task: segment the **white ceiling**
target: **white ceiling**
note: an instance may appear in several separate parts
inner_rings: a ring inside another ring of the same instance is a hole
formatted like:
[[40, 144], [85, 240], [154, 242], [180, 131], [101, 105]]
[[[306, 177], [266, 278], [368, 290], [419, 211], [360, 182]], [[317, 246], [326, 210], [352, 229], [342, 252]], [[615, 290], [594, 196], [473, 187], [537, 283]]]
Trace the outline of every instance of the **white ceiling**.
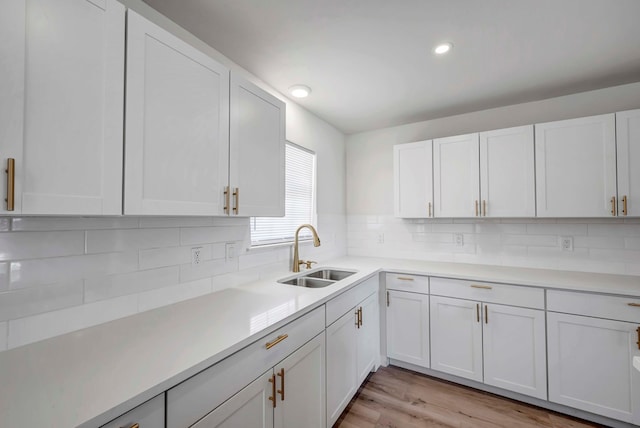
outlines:
[[[489, 108], [525, 102], [626, 83], [640, 81], [640, 0], [216, 0], [144, 0], [149, 4], [282, 93], [293, 84], [304, 84], [312, 87], [312, 94], [299, 103], [347, 134]], [[433, 56], [432, 49], [440, 41], [453, 41], [454, 49], [444, 57]]]

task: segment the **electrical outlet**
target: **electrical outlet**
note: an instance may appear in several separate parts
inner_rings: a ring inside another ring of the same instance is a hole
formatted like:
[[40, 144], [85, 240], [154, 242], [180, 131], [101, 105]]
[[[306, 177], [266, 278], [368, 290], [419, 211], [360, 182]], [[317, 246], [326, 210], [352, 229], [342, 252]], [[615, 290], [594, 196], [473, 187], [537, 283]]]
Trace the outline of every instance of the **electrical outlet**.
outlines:
[[201, 262], [201, 253], [202, 247], [195, 247], [191, 249], [191, 261], [192, 265], [199, 265]]
[[384, 242], [384, 233], [379, 233], [377, 239], [378, 244], [383, 244]]
[[455, 241], [455, 243], [457, 247], [461, 247], [464, 246], [464, 235], [461, 233], [457, 233], [454, 235]]
[[232, 259], [236, 258], [236, 253], [235, 244], [236, 243], [232, 242], [230, 243], [226, 243], [225, 248], [225, 255], [226, 261], [232, 260]]
[[561, 247], [562, 251], [573, 251], [573, 238], [569, 236], [563, 236], [565, 237], [561, 237]]

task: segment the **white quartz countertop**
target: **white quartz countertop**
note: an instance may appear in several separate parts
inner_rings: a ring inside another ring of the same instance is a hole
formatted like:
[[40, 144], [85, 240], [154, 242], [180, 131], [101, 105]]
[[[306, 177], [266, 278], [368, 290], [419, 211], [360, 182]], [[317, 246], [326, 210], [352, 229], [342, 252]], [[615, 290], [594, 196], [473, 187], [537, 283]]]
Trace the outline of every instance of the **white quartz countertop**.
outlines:
[[635, 296], [640, 297], [640, 277], [462, 264], [354, 257], [343, 257], [323, 265], [358, 270], [353, 276], [325, 288], [311, 289], [280, 284], [275, 281], [293, 274], [283, 271], [252, 283], [232, 288], [0, 353], [0, 427], [51, 427], [99, 426], [230, 355], [325, 302], [381, 270], [493, 282]]

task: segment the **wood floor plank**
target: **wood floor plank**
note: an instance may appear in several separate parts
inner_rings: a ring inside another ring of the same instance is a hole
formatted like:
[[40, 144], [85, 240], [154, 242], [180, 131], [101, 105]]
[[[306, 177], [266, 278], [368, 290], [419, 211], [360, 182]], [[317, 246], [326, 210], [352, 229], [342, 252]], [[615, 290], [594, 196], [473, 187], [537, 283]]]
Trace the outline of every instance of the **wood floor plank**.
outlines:
[[382, 367], [368, 378], [336, 423], [333, 428], [422, 428], [426, 427], [459, 428], [494, 428], [498, 427], [511, 428], [592, 428], [598, 425], [467, 387], [427, 376], [396, 367]]

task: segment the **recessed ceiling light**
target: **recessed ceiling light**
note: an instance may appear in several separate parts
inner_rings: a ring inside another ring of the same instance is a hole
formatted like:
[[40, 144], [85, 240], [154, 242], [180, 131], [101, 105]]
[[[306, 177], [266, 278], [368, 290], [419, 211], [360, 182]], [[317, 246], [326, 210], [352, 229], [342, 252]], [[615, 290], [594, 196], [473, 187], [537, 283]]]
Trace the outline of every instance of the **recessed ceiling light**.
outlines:
[[294, 85], [289, 88], [289, 90], [290, 94], [294, 97], [299, 98], [304, 98], [308, 96], [311, 92], [311, 90], [308, 86], [302, 85]]
[[440, 55], [444, 54], [448, 52], [452, 49], [453, 45], [453, 44], [448, 42], [446, 43], [442, 43], [438, 45], [434, 48], [434, 53]]

